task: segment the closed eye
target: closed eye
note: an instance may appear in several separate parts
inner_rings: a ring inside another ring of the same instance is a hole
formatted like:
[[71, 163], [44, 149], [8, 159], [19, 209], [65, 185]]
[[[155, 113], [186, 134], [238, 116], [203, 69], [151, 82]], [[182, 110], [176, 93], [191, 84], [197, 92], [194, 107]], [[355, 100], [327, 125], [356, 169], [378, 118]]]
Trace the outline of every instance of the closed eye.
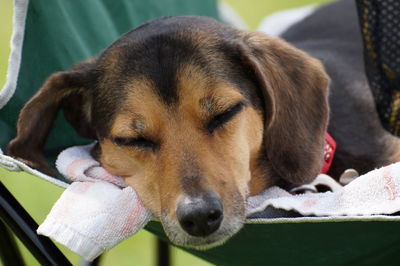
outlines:
[[217, 129], [221, 127], [230, 120], [243, 109], [245, 103], [241, 102], [240, 102], [235, 105], [229, 108], [223, 112], [213, 117], [209, 122], [207, 126], [207, 131], [211, 134]]
[[140, 137], [139, 138], [113, 137], [112, 140], [116, 145], [121, 146], [131, 146], [136, 147], [142, 149], [148, 149], [155, 150], [158, 148], [158, 144], [153, 141]]

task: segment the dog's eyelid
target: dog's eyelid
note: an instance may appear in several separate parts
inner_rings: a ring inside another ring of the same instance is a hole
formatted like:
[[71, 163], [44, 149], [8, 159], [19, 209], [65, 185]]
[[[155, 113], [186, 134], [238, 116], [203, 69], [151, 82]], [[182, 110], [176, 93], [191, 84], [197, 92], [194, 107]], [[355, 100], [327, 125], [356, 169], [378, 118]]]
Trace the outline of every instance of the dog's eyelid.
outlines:
[[[224, 104], [225, 107], [215, 108], [220, 111], [218, 111], [213, 114], [212, 113], [212, 118], [217, 118], [215, 117], [221, 116], [227, 113], [233, 112], [240, 111], [242, 107], [243, 107], [247, 104], [243, 101], [238, 101], [228, 105]], [[236, 110], [237, 109], [239, 110]]]
[[159, 146], [159, 144], [151, 140], [144, 137], [111, 137], [112, 142], [119, 146], [131, 146], [143, 149], [149, 149], [156, 150]]
[[207, 131], [211, 134], [218, 128], [222, 126], [230, 120], [237, 114], [246, 106], [245, 102], [241, 101], [226, 109], [225, 111], [224, 111], [214, 116], [209, 122], [207, 126]]
[[238, 95], [234, 94], [236, 95], [230, 97], [225, 95], [223, 96], [214, 95], [210, 95], [201, 99], [199, 102], [200, 106], [205, 117], [211, 117], [225, 112], [230, 108], [234, 106], [238, 103], [241, 102], [245, 102], [245, 99], [242, 98], [241, 95]]

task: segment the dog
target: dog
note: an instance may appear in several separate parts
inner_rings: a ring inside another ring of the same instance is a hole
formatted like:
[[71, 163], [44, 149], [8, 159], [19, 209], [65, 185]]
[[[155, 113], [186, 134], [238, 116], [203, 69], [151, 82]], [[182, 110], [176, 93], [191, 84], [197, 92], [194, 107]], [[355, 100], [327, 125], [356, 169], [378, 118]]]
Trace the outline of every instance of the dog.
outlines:
[[347, 168], [355, 168], [361, 173], [399, 160], [399, 141], [384, 130], [380, 124], [363, 68], [362, 45], [356, 10], [352, 1], [344, 1], [325, 6], [290, 28], [282, 35], [282, 39], [270, 37], [261, 33], [235, 29], [209, 18], [190, 16], [165, 17], [150, 21], [127, 33], [96, 57], [80, 63], [65, 71], [52, 74], [21, 111], [17, 125], [17, 135], [8, 145], [7, 153], [44, 172], [52, 171], [43, 159], [42, 148], [58, 109], [63, 109], [66, 119], [81, 136], [99, 141], [92, 153], [108, 172], [124, 178], [126, 183], [135, 189], [144, 203], [160, 220], [169, 239], [176, 244], [196, 248], [207, 248], [220, 244], [240, 230], [246, 218], [245, 206], [247, 196], [256, 194], [273, 185], [303, 184], [312, 181], [320, 172], [323, 159], [324, 135], [328, 130], [337, 143], [337, 150], [330, 174], [337, 177]]

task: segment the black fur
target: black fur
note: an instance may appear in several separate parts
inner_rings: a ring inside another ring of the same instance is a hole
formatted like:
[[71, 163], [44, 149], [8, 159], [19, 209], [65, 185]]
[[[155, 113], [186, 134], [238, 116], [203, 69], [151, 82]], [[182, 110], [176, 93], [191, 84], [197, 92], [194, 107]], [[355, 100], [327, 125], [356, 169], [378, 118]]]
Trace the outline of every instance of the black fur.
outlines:
[[331, 79], [329, 103], [330, 107], [330, 118], [328, 130], [337, 143], [337, 150], [330, 174], [338, 177], [346, 168], [354, 168], [363, 173], [388, 163], [386, 156], [377, 156], [387, 154], [390, 149], [390, 141], [393, 137], [381, 126], [374, 104], [374, 100], [369, 87], [364, 67], [362, 42], [355, 1], [343, 0], [322, 7], [308, 17], [293, 26], [283, 33], [282, 37], [290, 43], [322, 61]]

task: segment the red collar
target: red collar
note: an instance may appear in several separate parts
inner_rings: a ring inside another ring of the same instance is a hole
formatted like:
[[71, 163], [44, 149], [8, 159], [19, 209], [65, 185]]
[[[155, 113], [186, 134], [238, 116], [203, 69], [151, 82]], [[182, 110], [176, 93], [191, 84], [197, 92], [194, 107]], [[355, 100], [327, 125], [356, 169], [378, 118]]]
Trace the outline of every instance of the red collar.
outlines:
[[336, 148], [336, 143], [334, 139], [327, 133], [325, 134], [324, 154], [324, 159], [321, 171], [321, 173], [326, 174], [329, 170], [333, 160]]

